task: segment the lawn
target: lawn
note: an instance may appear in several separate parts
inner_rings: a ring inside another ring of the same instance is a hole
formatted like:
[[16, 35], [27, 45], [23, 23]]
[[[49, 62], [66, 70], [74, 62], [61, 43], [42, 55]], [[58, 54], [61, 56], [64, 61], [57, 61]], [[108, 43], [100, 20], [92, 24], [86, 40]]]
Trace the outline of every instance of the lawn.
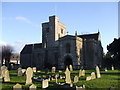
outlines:
[[[103, 71], [101, 71], [101, 78], [98, 78], [93, 80], [87, 81], [85, 80], [87, 76], [90, 76], [90, 73], [96, 70], [86, 70], [86, 73], [84, 77], [80, 77], [79, 80], [79, 82], [74, 84], [75, 85], [79, 86], [84, 84], [86, 89], [100, 88], [104, 89], [105, 87], [106, 89], [112, 87], [116, 88], [120, 88], [120, 71], [118, 70], [113, 70], [115, 71], [109, 70], [107, 72]], [[10, 79], [11, 81], [6, 83], [2, 83], [2, 90], [5, 90], [9, 88], [9, 90], [12, 90], [12, 87], [17, 83], [21, 84], [23, 89], [27, 90], [29, 87], [29, 85], [25, 85], [25, 76], [17, 76], [17, 70], [11, 70], [10, 73]], [[58, 88], [56, 89], [60, 88], [56, 86], [55, 81], [56, 80], [51, 80], [53, 81], [49, 81], [49, 85], [48, 89]], [[35, 76], [47, 76], [52, 74], [54, 74], [50, 72], [47, 74], [43, 71], [35, 73]], [[72, 71], [71, 74], [71, 76], [72, 82], [75, 75], [79, 75], [79, 71], [77, 69], [76, 71]], [[42, 89], [42, 82], [39, 82], [33, 81], [33, 84], [37, 85], [37, 89]], [[58, 82], [64, 82], [63, 78], [62, 80], [58, 80]], [[64, 75], [64, 73], [62, 73], [56, 72], [60, 74], [60, 75]]]

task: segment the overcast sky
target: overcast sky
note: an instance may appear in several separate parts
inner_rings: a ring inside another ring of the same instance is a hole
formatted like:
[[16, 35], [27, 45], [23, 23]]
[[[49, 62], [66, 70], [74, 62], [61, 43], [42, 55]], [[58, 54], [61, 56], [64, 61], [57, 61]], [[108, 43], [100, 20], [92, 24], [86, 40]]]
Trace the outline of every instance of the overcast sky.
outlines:
[[55, 15], [58, 16], [59, 20], [67, 26], [67, 29], [66, 29], [69, 33], [70, 34], [74, 35], [76, 30], [79, 33], [77, 34], [92, 33], [97, 33], [99, 28], [99, 30], [101, 35], [102, 46], [104, 47], [104, 51], [107, 52], [106, 46], [114, 40], [114, 38], [117, 38], [118, 36], [118, 3], [116, 2], [81, 2], [73, 3], [67, 2], [59, 3], [61, 2], [56, 3], [52, 2], [44, 2], [46, 3], [40, 2], [17, 2], [6, 2], [8, 3], [3, 2], [2, 5], [2, 42], [5, 42], [14, 46], [17, 52], [20, 52], [24, 45], [30, 43], [40, 43], [42, 40], [42, 34], [41, 23], [45, 22], [49, 20], [49, 16]]

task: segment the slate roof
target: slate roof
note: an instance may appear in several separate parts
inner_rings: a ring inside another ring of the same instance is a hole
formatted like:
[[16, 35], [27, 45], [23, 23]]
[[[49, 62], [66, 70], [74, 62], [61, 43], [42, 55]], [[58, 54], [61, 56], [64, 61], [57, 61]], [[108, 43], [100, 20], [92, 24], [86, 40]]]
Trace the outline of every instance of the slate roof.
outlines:
[[42, 43], [37, 43], [35, 44], [26, 44], [24, 48], [22, 49], [21, 54], [31, 54], [32, 53], [32, 49], [34, 45], [34, 49], [41, 48], [42, 48]]
[[84, 39], [93, 39], [98, 40], [99, 35], [99, 31], [98, 33], [91, 34], [87, 34], [79, 35], [77, 36], [80, 37]]

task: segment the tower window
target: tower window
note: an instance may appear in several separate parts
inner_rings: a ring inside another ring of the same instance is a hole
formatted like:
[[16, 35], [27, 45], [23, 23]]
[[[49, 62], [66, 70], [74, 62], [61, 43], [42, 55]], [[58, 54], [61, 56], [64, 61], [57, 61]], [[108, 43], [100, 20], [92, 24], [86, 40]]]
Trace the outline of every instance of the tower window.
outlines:
[[63, 29], [61, 29], [61, 33], [63, 34]]

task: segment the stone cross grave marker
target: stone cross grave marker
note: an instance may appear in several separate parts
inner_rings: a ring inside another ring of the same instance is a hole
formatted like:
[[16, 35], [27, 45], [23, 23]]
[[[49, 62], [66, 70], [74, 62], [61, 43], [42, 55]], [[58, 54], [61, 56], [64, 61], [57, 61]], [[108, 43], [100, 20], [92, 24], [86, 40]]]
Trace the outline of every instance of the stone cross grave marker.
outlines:
[[73, 69], [72, 65], [69, 65], [70, 71], [73, 71]]
[[4, 82], [9, 82], [10, 80], [9, 72], [6, 68], [5, 71]]
[[48, 80], [43, 80], [42, 83], [42, 88], [47, 88], [48, 86]]
[[21, 85], [17, 83], [17, 84], [13, 86], [13, 90], [22, 90], [22, 85]]
[[91, 79], [95, 79], [96, 77], [95, 72], [92, 72], [91, 75]]
[[65, 73], [65, 79], [66, 83], [71, 83], [70, 71], [69, 70], [67, 66]]
[[22, 76], [22, 68], [18, 68], [18, 76]]
[[79, 80], [78, 76], [75, 76], [74, 79], [74, 83], [77, 83]]
[[34, 70], [30, 67], [28, 67], [26, 71], [26, 85], [32, 84], [33, 71]]
[[96, 66], [96, 70], [97, 78], [100, 78], [101, 77], [100, 72], [100, 70], [98, 66]]
[[32, 84], [29, 88], [29, 90], [36, 90], [37, 89], [36, 85]]
[[91, 80], [91, 76], [87, 76], [89, 77], [86, 77], [86, 81], [87, 81]]
[[56, 67], [52, 67], [52, 73], [55, 73], [56, 69]]
[[35, 67], [33, 67], [33, 72], [37, 72], [37, 68]]

